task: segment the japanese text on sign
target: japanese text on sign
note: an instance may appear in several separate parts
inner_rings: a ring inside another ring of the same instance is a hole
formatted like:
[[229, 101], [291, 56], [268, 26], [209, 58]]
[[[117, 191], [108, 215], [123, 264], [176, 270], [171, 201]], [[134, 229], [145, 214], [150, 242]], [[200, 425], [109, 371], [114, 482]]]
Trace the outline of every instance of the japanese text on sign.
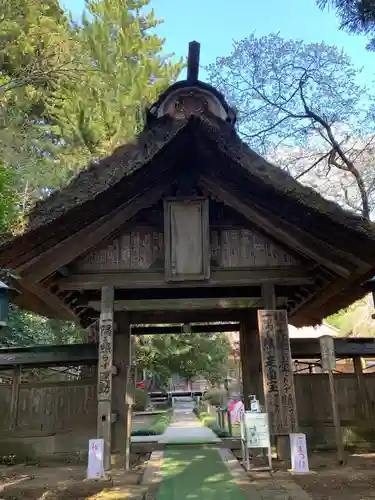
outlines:
[[287, 323], [287, 316], [285, 311], [265, 311], [258, 311], [258, 319], [261, 347], [263, 376], [265, 391], [266, 405], [270, 421], [270, 430], [273, 435], [290, 433], [295, 431], [297, 426], [297, 421], [293, 375], [291, 361], [290, 344]]
[[99, 367], [98, 376], [98, 400], [111, 399], [112, 368], [113, 352], [113, 320], [112, 316], [105, 316], [100, 318], [99, 333], [99, 356], [98, 363]]
[[305, 434], [299, 433], [292, 433], [290, 435], [291, 455], [292, 469], [294, 472], [303, 473], [309, 472], [308, 457], [307, 453], [306, 438]]
[[88, 463], [87, 478], [94, 478], [103, 477], [104, 473], [103, 457], [104, 443], [104, 439], [93, 439], [89, 441], [89, 448]]
[[243, 425], [242, 430], [243, 435], [242, 437], [246, 442], [248, 448], [269, 448], [270, 444], [269, 430], [268, 421], [268, 414], [266, 413], [245, 412], [243, 416]]

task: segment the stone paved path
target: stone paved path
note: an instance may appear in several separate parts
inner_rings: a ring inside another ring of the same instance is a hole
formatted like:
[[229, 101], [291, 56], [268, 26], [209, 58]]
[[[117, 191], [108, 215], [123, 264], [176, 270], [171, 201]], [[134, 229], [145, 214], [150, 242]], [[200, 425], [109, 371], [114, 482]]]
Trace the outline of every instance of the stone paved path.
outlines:
[[200, 422], [192, 411], [192, 404], [186, 403], [176, 403], [172, 422], [165, 433], [159, 438], [159, 443], [205, 443], [220, 442], [220, 439], [214, 434], [212, 430], [206, 427]]
[[308, 494], [304, 491], [290, 478], [279, 478], [268, 473], [249, 476], [229, 450], [219, 448], [221, 440], [217, 438], [213, 432], [201, 424], [192, 411], [192, 403], [176, 404], [172, 423], [159, 442], [185, 444], [218, 442], [218, 448], [174, 446], [153, 454], [158, 454], [152, 475], [156, 482], [150, 491], [150, 498], [158, 500], [296, 500], [311, 500]]

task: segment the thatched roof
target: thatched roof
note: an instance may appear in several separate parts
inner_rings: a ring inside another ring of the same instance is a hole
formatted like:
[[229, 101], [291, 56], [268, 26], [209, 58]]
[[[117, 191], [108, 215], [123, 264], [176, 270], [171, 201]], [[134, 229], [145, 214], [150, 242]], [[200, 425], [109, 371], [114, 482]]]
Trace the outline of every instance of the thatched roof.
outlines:
[[[230, 125], [215, 117], [193, 117], [187, 120], [175, 120], [166, 116], [154, 122], [152, 128], [148, 127], [130, 144], [120, 147], [109, 156], [91, 164], [77, 175], [68, 186], [54, 193], [48, 198], [38, 203], [29, 215], [29, 224], [26, 231], [34, 230], [58, 219], [74, 209], [94, 200], [120, 182], [151, 162], [154, 156], [168, 146], [179, 133], [193, 133], [198, 142], [205, 147], [205, 140], [211, 140], [221, 152], [243, 169], [249, 182], [256, 180], [281, 195], [285, 201], [295, 201], [303, 212], [299, 215], [305, 217], [314, 213], [365, 236], [375, 240], [375, 225], [350, 211], [341, 208], [338, 204], [324, 198], [313, 189], [298, 182], [286, 171], [272, 164], [246, 145]], [[279, 207], [275, 207], [278, 212]]]
[[47, 198], [39, 202], [30, 213], [27, 231], [36, 229], [57, 219], [72, 209], [96, 198], [126, 177], [131, 175], [153, 159], [154, 155], [158, 153], [184, 126], [184, 124], [164, 116], [152, 129], [148, 127], [131, 143], [119, 147], [109, 156], [93, 162], [81, 171], [65, 188], [55, 192]]
[[294, 179], [285, 171], [267, 161], [243, 143], [231, 124], [207, 113], [203, 116], [180, 120], [165, 116], [152, 120], [132, 143], [118, 148], [113, 154], [89, 165], [76, 176], [69, 185], [37, 204], [30, 214], [29, 224], [24, 234], [0, 245], [0, 267], [11, 267], [8, 262], [24, 263], [108, 213], [136, 195], [140, 188], [145, 189], [149, 177], [157, 164], [173, 163], [177, 176], [179, 167], [188, 158], [191, 164], [197, 169], [221, 179], [239, 199], [255, 203], [276, 217], [306, 231], [337, 249], [338, 254], [342, 251], [357, 257], [367, 264], [366, 274], [355, 274], [351, 283], [337, 290], [337, 297], [327, 298], [327, 305], [315, 316], [318, 320], [365, 294], [360, 282], [375, 272], [375, 225], [329, 201], [312, 189], [303, 185]]

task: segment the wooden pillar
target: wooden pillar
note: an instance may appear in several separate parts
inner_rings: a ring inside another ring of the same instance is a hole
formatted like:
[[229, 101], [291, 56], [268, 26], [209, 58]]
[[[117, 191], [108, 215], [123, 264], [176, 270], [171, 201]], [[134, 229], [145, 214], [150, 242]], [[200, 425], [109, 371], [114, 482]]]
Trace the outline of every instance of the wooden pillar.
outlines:
[[361, 357], [357, 356], [353, 357], [353, 361], [354, 371], [356, 375], [357, 385], [360, 402], [361, 408], [361, 412], [362, 416], [366, 419], [370, 419], [370, 414], [368, 400], [366, 385], [366, 381], [364, 375], [362, 365], [362, 361]]
[[114, 358], [115, 374], [113, 378], [112, 409], [115, 418], [112, 428], [113, 439], [112, 440], [112, 453], [116, 466], [124, 467], [127, 470], [130, 466], [130, 453], [133, 400], [131, 394], [133, 389], [132, 387], [130, 374], [131, 370], [131, 326], [128, 314], [121, 313], [116, 316], [117, 331], [114, 337]]
[[260, 341], [257, 328], [256, 317], [249, 312], [249, 316], [241, 321], [240, 332], [240, 349], [242, 368], [242, 380], [245, 409], [250, 409], [250, 404], [249, 395], [256, 395], [259, 400], [261, 405], [264, 405], [264, 395], [262, 377], [262, 369], [261, 356]]
[[10, 432], [14, 432], [17, 427], [18, 408], [19, 400], [19, 392], [21, 380], [21, 366], [19, 365], [13, 369], [12, 383], [11, 402], [10, 407], [9, 428]]
[[345, 458], [344, 453], [344, 449], [340, 418], [338, 404], [336, 394], [336, 386], [333, 371], [336, 367], [336, 356], [333, 336], [327, 335], [322, 335], [319, 339], [321, 354], [321, 363], [323, 372], [327, 373], [328, 377], [330, 397], [332, 409], [332, 417], [334, 426], [338, 461], [339, 465], [343, 465]]
[[105, 471], [110, 469], [111, 463], [110, 459], [111, 445], [111, 415], [112, 411], [111, 407], [112, 397], [113, 349], [113, 342], [114, 320], [113, 316], [114, 296], [114, 287], [103, 286], [101, 296], [101, 308], [99, 326], [98, 376], [98, 399], [97, 432], [97, 437], [104, 440], [104, 454], [103, 459]]
[[286, 461], [290, 461], [290, 447], [289, 434], [297, 431], [297, 415], [290, 345], [288, 330], [288, 320], [286, 310], [263, 310], [258, 312], [259, 329], [262, 354], [262, 360], [263, 376], [266, 407], [269, 417], [271, 435], [275, 436], [279, 459]]
[[[84, 341], [90, 344], [99, 343], [99, 320], [95, 320], [85, 331], [85, 336]], [[82, 378], [88, 379], [92, 379], [96, 378], [97, 366], [83, 366], [81, 374]]]
[[262, 285], [262, 296], [264, 304], [264, 309], [267, 310], [276, 310], [276, 299], [275, 288], [273, 284], [270, 283]]
[[242, 386], [243, 398], [246, 411], [249, 409], [249, 397], [251, 393], [250, 385], [249, 368], [249, 361], [247, 343], [247, 333], [246, 324], [243, 322], [241, 322], [240, 329], [240, 354], [242, 373]]

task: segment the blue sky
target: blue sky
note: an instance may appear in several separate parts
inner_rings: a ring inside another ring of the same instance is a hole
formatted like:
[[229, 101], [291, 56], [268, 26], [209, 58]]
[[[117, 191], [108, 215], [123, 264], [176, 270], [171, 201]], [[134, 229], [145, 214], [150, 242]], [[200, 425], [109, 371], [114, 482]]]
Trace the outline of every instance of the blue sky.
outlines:
[[[254, 32], [259, 36], [279, 32], [284, 38], [302, 39], [307, 42], [324, 42], [342, 47], [352, 58], [358, 66], [364, 68], [364, 79], [373, 81], [373, 70], [375, 59], [375, 53], [370, 53], [365, 50], [366, 41], [364, 37], [347, 34], [339, 30], [339, 23], [333, 11], [319, 11], [315, 0], [158, 0], [153, 0], [151, 4], [157, 16], [165, 21], [158, 29], [159, 34], [166, 38], [166, 52], [174, 52], [178, 56], [186, 56], [189, 41], [196, 40], [201, 43], [201, 64], [205, 65], [214, 61], [216, 57], [226, 55], [230, 53], [233, 40], [239, 40]], [[62, 5], [69, 10], [76, 18], [80, 16], [84, 6], [84, 0], [61, 0]]]

